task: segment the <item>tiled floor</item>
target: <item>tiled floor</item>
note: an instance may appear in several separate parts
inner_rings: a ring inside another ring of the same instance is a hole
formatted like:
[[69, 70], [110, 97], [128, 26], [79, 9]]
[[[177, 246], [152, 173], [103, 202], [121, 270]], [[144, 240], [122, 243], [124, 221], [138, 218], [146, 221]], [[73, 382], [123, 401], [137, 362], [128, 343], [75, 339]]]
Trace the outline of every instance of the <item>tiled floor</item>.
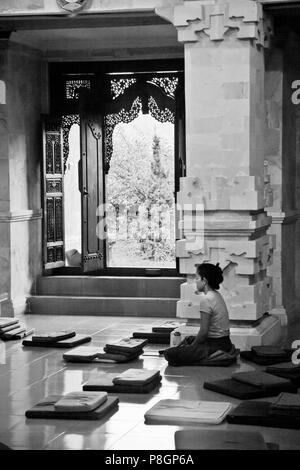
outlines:
[[[203, 389], [203, 382], [208, 380], [229, 377], [232, 372], [259, 369], [263, 368], [239, 359], [237, 364], [228, 368], [188, 367], [169, 367], [163, 357], [148, 356], [127, 364], [68, 364], [63, 361], [62, 355], [64, 350], [49, 348], [24, 348], [21, 341], [11, 341], [6, 343], [0, 342], [0, 441], [15, 449], [51, 450], [55, 449], [72, 450], [90, 449], [131, 450], [174, 450], [174, 432], [182, 427], [161, 425], [144, 425], [144, 413], [162, 398], [178, 398], [196, 400], [230, 401], [235, 405], [240, 401]], [[70, 391], [82, 389], [83, 382], [99, 371], [123, 371], [130, 367], [160, 370], [163, 378], [161, 387], [148, 394], [142, 395], [119, 394], [119, 410], [107, 419], [99, 421], [49, 420], [25, 419], [24, 412], [47, 395], [54, 394], [64, 394]], [[108, 341], [114, 341], [131, 336], [132, 332], [142, 327], [161, 324], [166, 320], [155, 318], [93, 317], [51, 316], [26, 315], [25, 320], [28, 326], [33, 327], [39, 332], [73, 328], [79, 333], [91, 334], [94, 340], [86, 345], [104, 346]], [[250, 426], [231, 425], [225, 422], [217, 426], [217, 429], [260, 430], [266, 441], [279, 444], [280, 449], [300, 449], [300, 431]], [[284, 345], [290, 346], [292, 339], [300, 339], [300, 324], [283, 334]], [[163, 346], [148, 344], [145, 349], [159, 349]], [[200, 428], [213, 428], [208, 425], [204, 425]]]

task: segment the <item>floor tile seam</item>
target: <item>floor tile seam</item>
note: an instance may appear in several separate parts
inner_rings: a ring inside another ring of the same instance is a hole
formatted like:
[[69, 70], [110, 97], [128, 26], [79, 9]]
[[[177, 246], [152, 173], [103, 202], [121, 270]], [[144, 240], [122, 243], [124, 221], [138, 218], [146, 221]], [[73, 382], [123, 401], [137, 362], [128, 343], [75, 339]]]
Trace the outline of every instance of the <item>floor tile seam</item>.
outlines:
[[36, 362], [42, 359], [44, 359], [48, 356], [55, 354], [55, 352], [51, 352], [32, 360], [34, 361], [25, 362], [24, 364], [20, 364], [18, 367], [14, 368], [7, 372], [6, 372], [3, 374], [0, 373], [0, 376], [3, 376], [8, 374], [12, 372], [13, 371], [17, 371], [26, 366], [28, 366], [35, 363]]
[[[68, 431], [64, 431], [59, 435], [49, 441], [43, 448], [43, 450], [54, 450], [52, 449], [47, 449], [50, 445], [54, 443], [54, 441], [55, 441], [61, 438], [65, 435], [69, 433]], [[110, 436], [117, 435], [119, 435], [116, 433], [112, 433], [114, 434], [110, 434]], [[75, 450], [73, 449], [66, 448], [62, 450]], [[115, 443], [117, 439], [116, 440], [112, 442]], [[98, 433], [101, 434], [105, 434], [103, 433]], [[105, 450], [103, 449], [98, 449], [101, 450]], [[84, 434], [83, 432], [82, 434]]]
[[52, 377], [62, 371], [67, 369], [68, 368], [64, 367], [63, 368], [56, 372], [52, 373], [46, 377], [43, 377], [43, 378], [31, 383], [32, 384], [30, 384], [23, 388], [18, 390], [17, 392], [13, 392], [13, 394], [9, 396], [12, 396], [16, 393], [21, 391], [25, 391], [29, 389], [33, 386], [43, 382], [47, 380], [51, 377]]
[[49, 356], [56, 353], [55, 352], [55, 351], [48, 354], [43, 355], [43, 356], [38, 358], [35, 360], [31, 362], [26, 363], [15, 369], [11, 369], [11, 370], [4, 373], [5, 374], [0, 374], [2, 376], [8, 375], [16, 372], [20, 370], [21, 368], [22, 370], [26, 367], [27, 369], [32, 363], [37, 361], [41, 359], [45, 359], [49, 354]]

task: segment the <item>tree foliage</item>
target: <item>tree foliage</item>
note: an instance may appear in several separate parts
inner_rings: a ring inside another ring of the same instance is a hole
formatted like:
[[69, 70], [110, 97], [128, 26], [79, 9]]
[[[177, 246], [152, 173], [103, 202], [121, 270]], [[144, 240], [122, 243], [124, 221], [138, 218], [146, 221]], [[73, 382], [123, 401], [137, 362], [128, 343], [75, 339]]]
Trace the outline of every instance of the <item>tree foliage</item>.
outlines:
[[107, 200], [110, 204], [112, 209], [108, 224], [110, 237], [111, 227], [115, 224], [115, 238], [119, 237], [123, 219], [126, 226], [125, 231], [128, 236], [136, 242], [136, 253], [147, 259], [158, 260], [168, 260], [174, 257], [174, 239], [172, 225], [172, 212], [174, 208], [174, 162], [172, 142], [148, 126], [146, 121], [137, 119], [135, 125], [119, 124], [115, 129], [113, 139], [114, 150], [106, 185]]

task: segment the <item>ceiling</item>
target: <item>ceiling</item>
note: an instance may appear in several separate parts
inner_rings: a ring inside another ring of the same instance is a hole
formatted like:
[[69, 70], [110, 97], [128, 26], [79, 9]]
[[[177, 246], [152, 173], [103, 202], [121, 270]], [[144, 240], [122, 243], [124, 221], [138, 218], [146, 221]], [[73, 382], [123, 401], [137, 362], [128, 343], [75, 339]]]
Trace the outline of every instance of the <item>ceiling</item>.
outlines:
[[0, 17], [0, 33], [3, 37], [10, 32], [10, 41], [35, 48], [43, 52], [44, 56], [51, 59], [67, 57], [73, 54], [73, 59], [77, 59], [82, 55], [90, 57], [94, 56], [127, 55], [141, 55], [154, 54], [179, 57], [183, 55], [183, 45], [177, 42], [177, 30], [172, 24], [151, 12], [136, 13], [91, 15], [85, 15], [73, 17], [58, 17], [52, 16], [30, 17]]

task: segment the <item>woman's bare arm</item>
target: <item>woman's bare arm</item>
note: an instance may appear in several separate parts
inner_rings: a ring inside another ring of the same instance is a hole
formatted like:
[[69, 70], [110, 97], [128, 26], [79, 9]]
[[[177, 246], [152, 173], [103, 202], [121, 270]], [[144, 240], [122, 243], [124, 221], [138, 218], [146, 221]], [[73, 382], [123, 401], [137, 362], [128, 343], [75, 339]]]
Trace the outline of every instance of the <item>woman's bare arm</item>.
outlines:
[[201, 312], [201, 316], [200, 329], [193, 343], [193, 345], [197, 345], [202, 343], [206, 340], [209, 328], [210, 322], [210, 314], [205, 312]]

